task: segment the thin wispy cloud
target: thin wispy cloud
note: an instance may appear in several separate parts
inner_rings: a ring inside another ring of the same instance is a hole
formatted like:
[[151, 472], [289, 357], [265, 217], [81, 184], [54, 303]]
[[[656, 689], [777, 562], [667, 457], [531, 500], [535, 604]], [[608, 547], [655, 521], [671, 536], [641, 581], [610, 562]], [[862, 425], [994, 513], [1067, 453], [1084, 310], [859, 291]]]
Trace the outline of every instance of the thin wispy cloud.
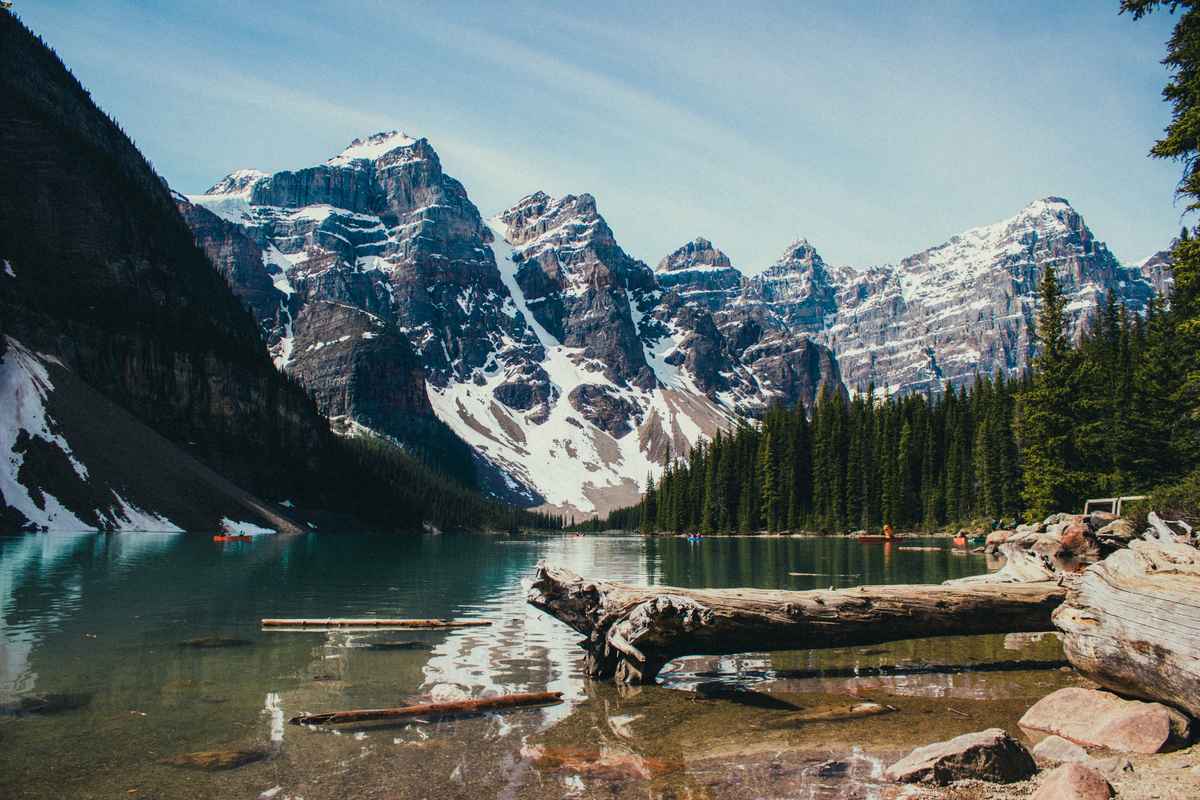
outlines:
[[836, 7], [709, 3], [564, 8], [556, 4], [293, 3], [281, 9], [223, 2], [147, 5], [62, 1], [21, 7], [25, 20], [55, 46], [105, 108], [119, 118], [171, 183], [196, 192], [234, 167], [294, 168], [323, 160], [355, 137], [393, 126], [428, 138], [486, 215], [533, 191], [593, 193], [625, 249], [650, 263], [695, 234], [710, 237], [749, 272], [765, 268], [794, 236], [805, 235], [834, 263], [866, 264], [893, 261], [969, 227], [1008, 216], [1037, 196], [1065, 194], [1120, 256], [1132, 260], [1163, 246], [1180, 226], [1172, 195], [1177, 168], [1144, 155], [1168, 118], [1158, 94], [1166, 74], [1158, 60], [1172, 19], [1166, 14], [1135, 24], [1103, 3], [935, 3], [907, 6], [862, 2]]

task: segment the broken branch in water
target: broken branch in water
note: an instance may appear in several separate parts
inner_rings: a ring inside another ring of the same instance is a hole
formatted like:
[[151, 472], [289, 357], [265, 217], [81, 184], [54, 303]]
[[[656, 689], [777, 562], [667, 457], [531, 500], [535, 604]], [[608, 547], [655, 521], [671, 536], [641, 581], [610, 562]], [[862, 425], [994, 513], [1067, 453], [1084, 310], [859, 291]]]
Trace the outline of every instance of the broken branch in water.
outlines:
[[293, 619], [268, 618], [260, 620], [263, 627], [380, 627], [417, 628], [455, 628], [487, 626], [493, 624], [486, 620], [407, 619], [367, 618], [303, 618]]
[[391, 719], [441, 717], [455, 716], [516, 708], [548, 705], [562, 702], [562, 692], [520, 693], [469, 700], [422, 704], [391, 708], [367, 709], [299, 715], [290, 719], [290, 724], [301, 725], [339, 724]]

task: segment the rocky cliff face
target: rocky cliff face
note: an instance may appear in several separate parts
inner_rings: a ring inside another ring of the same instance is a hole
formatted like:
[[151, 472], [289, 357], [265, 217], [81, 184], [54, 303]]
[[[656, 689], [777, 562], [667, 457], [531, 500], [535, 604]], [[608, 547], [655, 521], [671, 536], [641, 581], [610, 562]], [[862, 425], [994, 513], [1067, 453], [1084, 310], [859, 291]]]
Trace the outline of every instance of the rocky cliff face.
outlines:
[[1142, 277], [1154, 288], [1155, 292], [1165, 298], [1169, 298], [1173, 290], [1174, 282], [1171, 253], [1174, 243], [1172, 241], [1172, 246], [1156, 253], [1140, 262], [1138, 267]]
[[[642, 479], [744, 411], [759, 412], [771, 402], [811, 401], [820, 382], [838, 384], [835, 362], [815, 343], [745, 334], [734, 344], [720, 329], [713, 311], [739, 292], [743, 279], [725, 256], [701, 239], [665, 260], [658, 274], [623, 251], [590, 195], [529, 195], [485, 225], [460, 184], [445, 174], [429, 142], [392, 131], [360, 139], [322, 165], [270, 175], [248, 169], [232, 173], [203, 194], [179, 202], [197, 238], [257, 318], [277, 365], [306, 385], [323, 410], [342, 427], [362, 426], [403, 441], [412, 419], [435, 415], [475, 449], [492, 489], [501, 496], [586, 513], [634, 501]], [[754, 343], [753, 361], [778, 390], [766, 388], [739, 358]]]
[[703, 237], [698, 237], [662, 259], [656, 269], [656, 277], [660, 286], [665, 290], [674, 290], [687, 302], [700, 303], [714, 311], [723, 307], [742, 290], [743, 274], [733, 266], [728, 256]]
[[1077, 330], [1110, 287], [1132, 308], [1141, 309], [1154, 290], [1137, 270], [1122, 267], [1064, 199], [1047, 197], [1001, 223], [977, 228], [893, 265], [862, 269], [829, 267], [808, 240], [796, 241], [763, 273], [746, 278], [711, 241], [697, 237], [662, 259], [655, 270], [624, 252], [590, 195], [529, 195], [485, 223], [460, 183], [445, 174], [430, 142], [392, 131], [360, 139], [321, 165], [273, 174], [241, 169], [180, 206], [202, 245], [257, 318], [277, 365], [307, 386], [323, 410], [345, 428], [363, 426], [405, 442], [412, 419], [440, 419], [473, 448], [498, 495], [585, 514], [633, 501], [642, 478], [740, 415], [759, 415], [772, 404], [812, 404], [821, 392], [879, 386], [897, 393], [968, 381], [976, 372], [1017, 371], [1029, 363], [1039, 271], [1052, 265], [1065, 285]]
[[841, 269], [829, 282], [836, 293], [836, 309], [820, 332], [820, 340], [836, 352], [846, 385], [860, 390], [871, 383], [894, 392], [933, 389], [947, 380], [957, 385], [972, 379], [975, 373], [1018, 372], [1028, 364], [1035, 348], [1031, 335], [1035, 328], [1038, 283], [1043, 269], [1054, 268], [1068, 298], [1068, 314], [1076, 336], [1111, 288], [1130, 309], [1141, 311], [1155, 290], [1136, 269], [1123, 267], [1065, 199], [1050, 197], [1031, 203], [1010, 219], [964, 232], [945, 243], [901, 260], [898, 265], [861, 271]]

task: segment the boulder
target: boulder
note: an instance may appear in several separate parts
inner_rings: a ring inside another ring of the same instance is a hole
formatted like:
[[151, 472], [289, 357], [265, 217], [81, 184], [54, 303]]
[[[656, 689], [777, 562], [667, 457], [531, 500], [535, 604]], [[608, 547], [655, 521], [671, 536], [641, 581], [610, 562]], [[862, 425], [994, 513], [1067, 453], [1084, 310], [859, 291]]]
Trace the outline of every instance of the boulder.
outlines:
[[1109, 692], [1073, 687], [1068, 687], [1056, 691], [1040, 700], [1025, 713], [1019, 724], [1026, 729], [1053, 733], [1080, 744], [1106, 748], [1122, 752], [1155, 753], [1187, 743], [1191, 721], [1181, 713], [1162, 704], [1123, 699]]
[[1115, 521], [1121, 518], [1112, 512], [1100, 511], [1094, 511], [1088, 516], [1087, 521], [1092, 530], [1098, 530]]
[[1112, 788], [1106, 779], [1097, 771], [1077, 763], [1066, 763], [1047, 773], [1030, 800], [1108, 800], [1112, 795]]
[[1075, 743], [1056, 735], [1050, 735], [1037, 744], [1032, 750], [1032, 754], [1038, 762], [1062, 763], [1067, 762], [1086, 762], [1089, 758], [1088, 754], [1082, 747]]
[[995, 552], [999, 546], [1007, 541], [1014, 535], [1014, 531], [1008, 530], [997, 530], [988, 534], [985, 543], [985, 549], [989, 552]]
[[1044, 524], [1040, 523], [1028, 523], [1024, 524], [1016, 525], [1015, 532], [1018, 534], [1034, 534], [1043, 532], [1045, 528]]
[[1002, 729], [993, 728], [984, 731], [965, 734], [944, 742], [939, 742], [915, 749], [906, 757], [888, 768], [884, 776], [891, 781], [907, 783], [929, 783], [943, 786], [961, 779], [976, 779], [1001, 783], [1010, 783], [1026, 779], [1037, 771], [1036, 763], [1027, 749]]
[[1054, 555], [1055, 562], [1063, 571], [1078, 572], [1101, 558], [1101, 549], [1087, 524], [1081, 523], [1070, 523], [1061, 533], [1059, 539], [1059, 549]]
[[1138, 532], [1131, 521], [1118, 518], [1100, 527], [1096, 531], [1095, 536], [1102, 547], [1108, 550], [1114, 550], [1126, 546], [1138, 536]]

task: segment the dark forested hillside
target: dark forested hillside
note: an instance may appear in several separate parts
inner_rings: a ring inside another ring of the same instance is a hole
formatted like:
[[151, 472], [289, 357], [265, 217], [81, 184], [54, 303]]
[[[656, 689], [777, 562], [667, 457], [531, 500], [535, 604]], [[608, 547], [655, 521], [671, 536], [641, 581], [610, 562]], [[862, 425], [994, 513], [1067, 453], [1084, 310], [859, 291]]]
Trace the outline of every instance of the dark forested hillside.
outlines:
[[[394, 529], [418, 529], [423, 522], [445, 525], [539, 524], [541, 518], [514, 514], [438, 474], [439, 452], [465, 453], [460, 441], [434, 443], [434, 452], [407, 454], [381, 441], [363, 442], [335, 437], [303, 388], [273, 367], [252, 317], [195, 243], [166, 186], [120, 128], [99, 109], [54, 53], [6, 10], [0, 15], [0, 332], [17, 345], [0, 349], [11, 409], [12, 475], [6, 475], [5, 527], [32, 524], [30, 514], [13, 511], [19, 493], [27, 510], [94, 527], [135, 520], [165, 495], [153, 486], [156, 480], [198, 480], [202, 470], [172, 471], [176, 463], [193, 457], [253, 495], [341, 513], [341, 518]], [[95, 391], [131, 415], [109, 430], [88, 430], [86, 448], [95, 453], [130, 452], [126, 462], [153, 458], [163, 465], [158, 471], [108, 458], [102, 471], [91, 471], [70, 450], [73, 433], [65, 419], [86, 427], [88, 391]], [[214, 525], [222, 516], [241, 512], [278, 526], [293, 505], [268, 507], [264, 502], [215, 490], [211, 475], [186, 519]], [[101, 440], [105, 436], [135, 436], [154, 443], [152, 454]], [[173, 486], [172, 498], [192, 490]]]

